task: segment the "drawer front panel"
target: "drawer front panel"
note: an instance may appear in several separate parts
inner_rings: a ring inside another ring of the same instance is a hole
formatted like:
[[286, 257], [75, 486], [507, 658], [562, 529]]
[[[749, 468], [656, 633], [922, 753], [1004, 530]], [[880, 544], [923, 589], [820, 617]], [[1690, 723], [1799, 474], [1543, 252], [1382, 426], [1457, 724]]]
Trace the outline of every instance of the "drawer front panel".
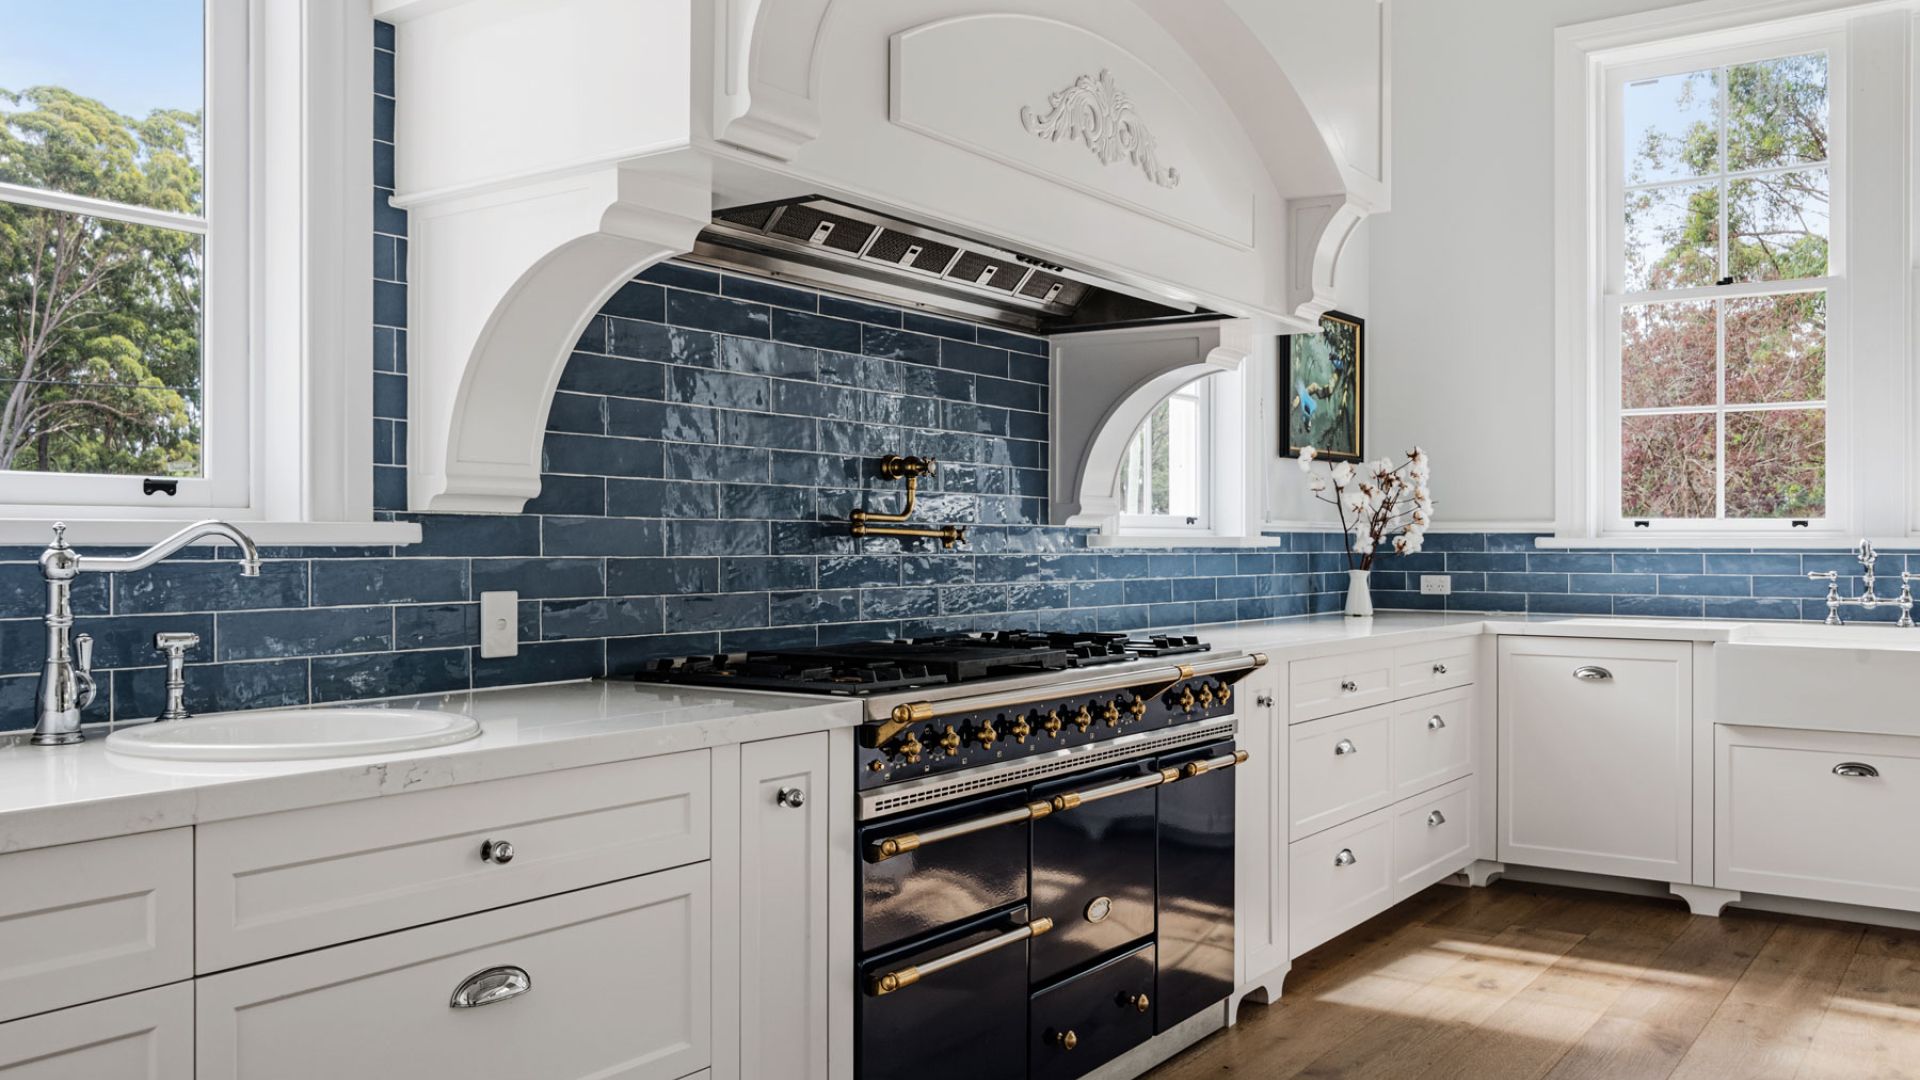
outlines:
[[1291, 915], [1290, 952], [1295, 957], [1391, 906], [1393, 900], [1392, 811], [1382, 810], [1289, 846]]
[[1920, 818], [1920, 739], [1722, 726], [1717, 728], [1716, 886], [1840, 902], [1914, 910], [1920, 909], [1920, 835], [1913, 826]]
[[1326, 718], [1293, 727], [1290, 731], [1290, 835], [1296, 840], [1385, 806], [1392, 800], [1392, 713], [1382, 708]]
[[191, 982], [180, 983], [0, 1024], [0, 1080], [192, 1080], [194, 1073], [194, 991]]
[[1001, 937], [1030, 921], [1028, 908], [1020, 906], [940, 935], [933, 944], [919, 943], [863, 963], [856, 1005], [858, 1074], [864, 1080], [968, 1080], [1022, 1076], [1026, 1061], [1026, 1047], [1021, 1035], [1026, 1031], [1029, 939], [1000, 945], [892, 993], [877, 995], [871, 989], [875, 977], [925, 965]]
[[1403, 900], [1465, 868], [1472, 860], [1474, 788], [1472, 779], [1459, 780], [1427, 795], [1396, 804], [1394, 811], [1393, 857], [1394, 865], [1394, 902]]
[[1458, 690], [1432, 695], [1394, 706], [1392, 738], [1394, 796], [1396, 800], [1414, 796], [1464, 776], [1473, 771], [1472, 695], [1470, 690]]
[[1423, 694], [1467, 685], [1476, 681], [1476, 659], [1479, 637], [1467, 637], [1398, 648], [1394, 652], [1394, 686], [1400, 695]]
[[1394, 695], [1392, 683], [1394, 660], [1392, 650], [1374, 650], [1292, 662], [1289, 666], [1290, 722], [1295, 723], [1349, 711], [1391, 700]]
[[[710, 757], [704, 750], [205, 825], [197, 835], [197, 966], [204, 973], [703, 860], [709, 852]], [[483, 856], [486, 844], [505, 840], [513, 846], [509, 861]]]
[[192, 975], [192, 829], [182, 828], [0, 855], [0, 1021], [148, 988]]
[[[198, 1080], [322, 1080], [457, 1076], [539, 1077], [543, 1080], [673, 1080], [710, 1065], [710, 867], [698, 864], [198, 979]], [[531, 988], [478, 1007], [452, 1008], [455, 991], [484, 973], [507, 967], [523, 972]]]
[[1074, 1080], [1146, 1041], [1154, 1034], [1152, 994], [1155, 980], [1155, 949], [1149, 944], [1033, 995], [1028, 1030], [1030, 1043], [1028, 1076], [1034, 1080]]

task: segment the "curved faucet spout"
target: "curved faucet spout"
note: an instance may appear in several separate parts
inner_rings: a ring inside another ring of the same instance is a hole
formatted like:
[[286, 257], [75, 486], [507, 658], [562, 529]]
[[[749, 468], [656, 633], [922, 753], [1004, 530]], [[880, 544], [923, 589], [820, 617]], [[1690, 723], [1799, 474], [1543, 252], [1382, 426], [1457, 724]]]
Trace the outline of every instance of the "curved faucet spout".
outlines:
[[132, 556], [114, 558], [85, 556], [77, 560], [79, 570], [115, 573], [146, 569], [196, 541], [211, 536], [218, 536], [231, 541], [241, 549], [240, 572], [245, 577], [256, 577], [260, 574], [261, 562], [255, 542], [234, 525], [217, 519], [208, 519], [188, 525], [142, 552]]

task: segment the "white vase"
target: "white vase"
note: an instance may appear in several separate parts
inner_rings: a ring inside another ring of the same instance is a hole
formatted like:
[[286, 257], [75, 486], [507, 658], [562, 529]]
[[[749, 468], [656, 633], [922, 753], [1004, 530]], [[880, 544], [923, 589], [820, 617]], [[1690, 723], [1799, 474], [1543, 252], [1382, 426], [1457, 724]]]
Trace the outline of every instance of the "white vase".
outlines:
[[1370, 589], [1370, 570], [1349, 570], [1349, 583], [1347, 591], [1345, 612], [1350, 617], [1370, 617], [1375, 614]]

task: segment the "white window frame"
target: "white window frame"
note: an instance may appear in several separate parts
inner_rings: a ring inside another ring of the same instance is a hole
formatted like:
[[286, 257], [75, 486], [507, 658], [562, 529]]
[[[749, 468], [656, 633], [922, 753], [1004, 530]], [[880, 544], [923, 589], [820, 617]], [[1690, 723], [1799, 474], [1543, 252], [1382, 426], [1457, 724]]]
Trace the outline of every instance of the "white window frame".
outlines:
[[[1183, 394], [1193, 397], [1196, 404], [1196, 444], [1198, 456], [1195, 463], [1196, 513], [1190, 518], [1186, 515], [1140, 513], [1124, 509], [1118, 518], [1118, 531], [1131, 535], [1184, 536], [1211, 535], [1214, 528], [1214, 514], [1216, 462], [1220, 455], [1214, 432], [1219, 426], [1214, 418], [1218, 400], [1223, 396], [1217, 392], [1216, 383], [1225, 376], [1209, 375], [1200, 377], [1178, 388], [1162, 400], [1161, 404]], [[1129, 455], [1142, 432], [1150, 432], [1152, 419], [1150, 413], [1128, 444]]]
[[[1909, 172], [1913, 14], [1920, 5], [1907, 0], [1707, 0], [1701, 3], [1563, 28], [1556, 33], [1556, 311], [1558, 361], [1556, 535], [1547, 545], [1683, 546], [1833, 546], [1854, 535], [1906, 539], [1912, 445], [1905, 434], [1910, 398], [1907, 282], [1911, 267]], [[1619, 321], [1622, 305], [1645, 297], [1621, 296], [1623, 164], [1617, 88], [1634, 79], [1810, 51], [1827, 52], [1834, 148], [1828, 164], [1832, 230], [1828, 278], [1687, 289], [1687, 298], [1704, 299], [1824, 288], [1828, 291], [1827, 516], [1797, 528], [1792, 521], [1656, 520], [1641, 528], [1620, 513]], [[1874, 397], [1900, 387], [1897, 419]], [[1870, 221], [1874, 229], [1848, 230], [1847, 221]], [[1864, 100], [1886, 103], [1886, 108], [1848, 108]]]
[[[182, 521], [220, 515], [266, 543], [389, 544], [417, 541], [418, 525], [372, 520], [372, 204], [373, 16], [369, 0], [207, 0], [206, 221], [115, 206], [107, 216], [176, 228], [189, 226], [207, 235], [203, 300], [204, 478], [182, 478], [178, 496], [141, 494], [142, 478], [0, 473], [0, 544], [40, 543], [53, 519], [65, 520], [77, 544], [142, 543], [164, 536]], [[86, 213], [106, 210], [92, 201], [39, 192], [19, 201]]]

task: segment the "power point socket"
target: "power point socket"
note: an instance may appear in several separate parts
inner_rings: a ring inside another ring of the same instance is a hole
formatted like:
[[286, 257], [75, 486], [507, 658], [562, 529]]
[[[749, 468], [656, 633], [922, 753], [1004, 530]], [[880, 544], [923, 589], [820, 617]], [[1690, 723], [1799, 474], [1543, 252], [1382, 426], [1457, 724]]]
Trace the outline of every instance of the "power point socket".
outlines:
[[1422, 595], [1433, 595], [1446, 596], [1451, 594], [1451, 575], [1440, 574], [1436, 575], [1420, 575], [1420, 591]]
[[518, 591], [489, 591], [480, 593], [480, 642], [481, 656], [487, 658], [516, 656], [518, 651]]

